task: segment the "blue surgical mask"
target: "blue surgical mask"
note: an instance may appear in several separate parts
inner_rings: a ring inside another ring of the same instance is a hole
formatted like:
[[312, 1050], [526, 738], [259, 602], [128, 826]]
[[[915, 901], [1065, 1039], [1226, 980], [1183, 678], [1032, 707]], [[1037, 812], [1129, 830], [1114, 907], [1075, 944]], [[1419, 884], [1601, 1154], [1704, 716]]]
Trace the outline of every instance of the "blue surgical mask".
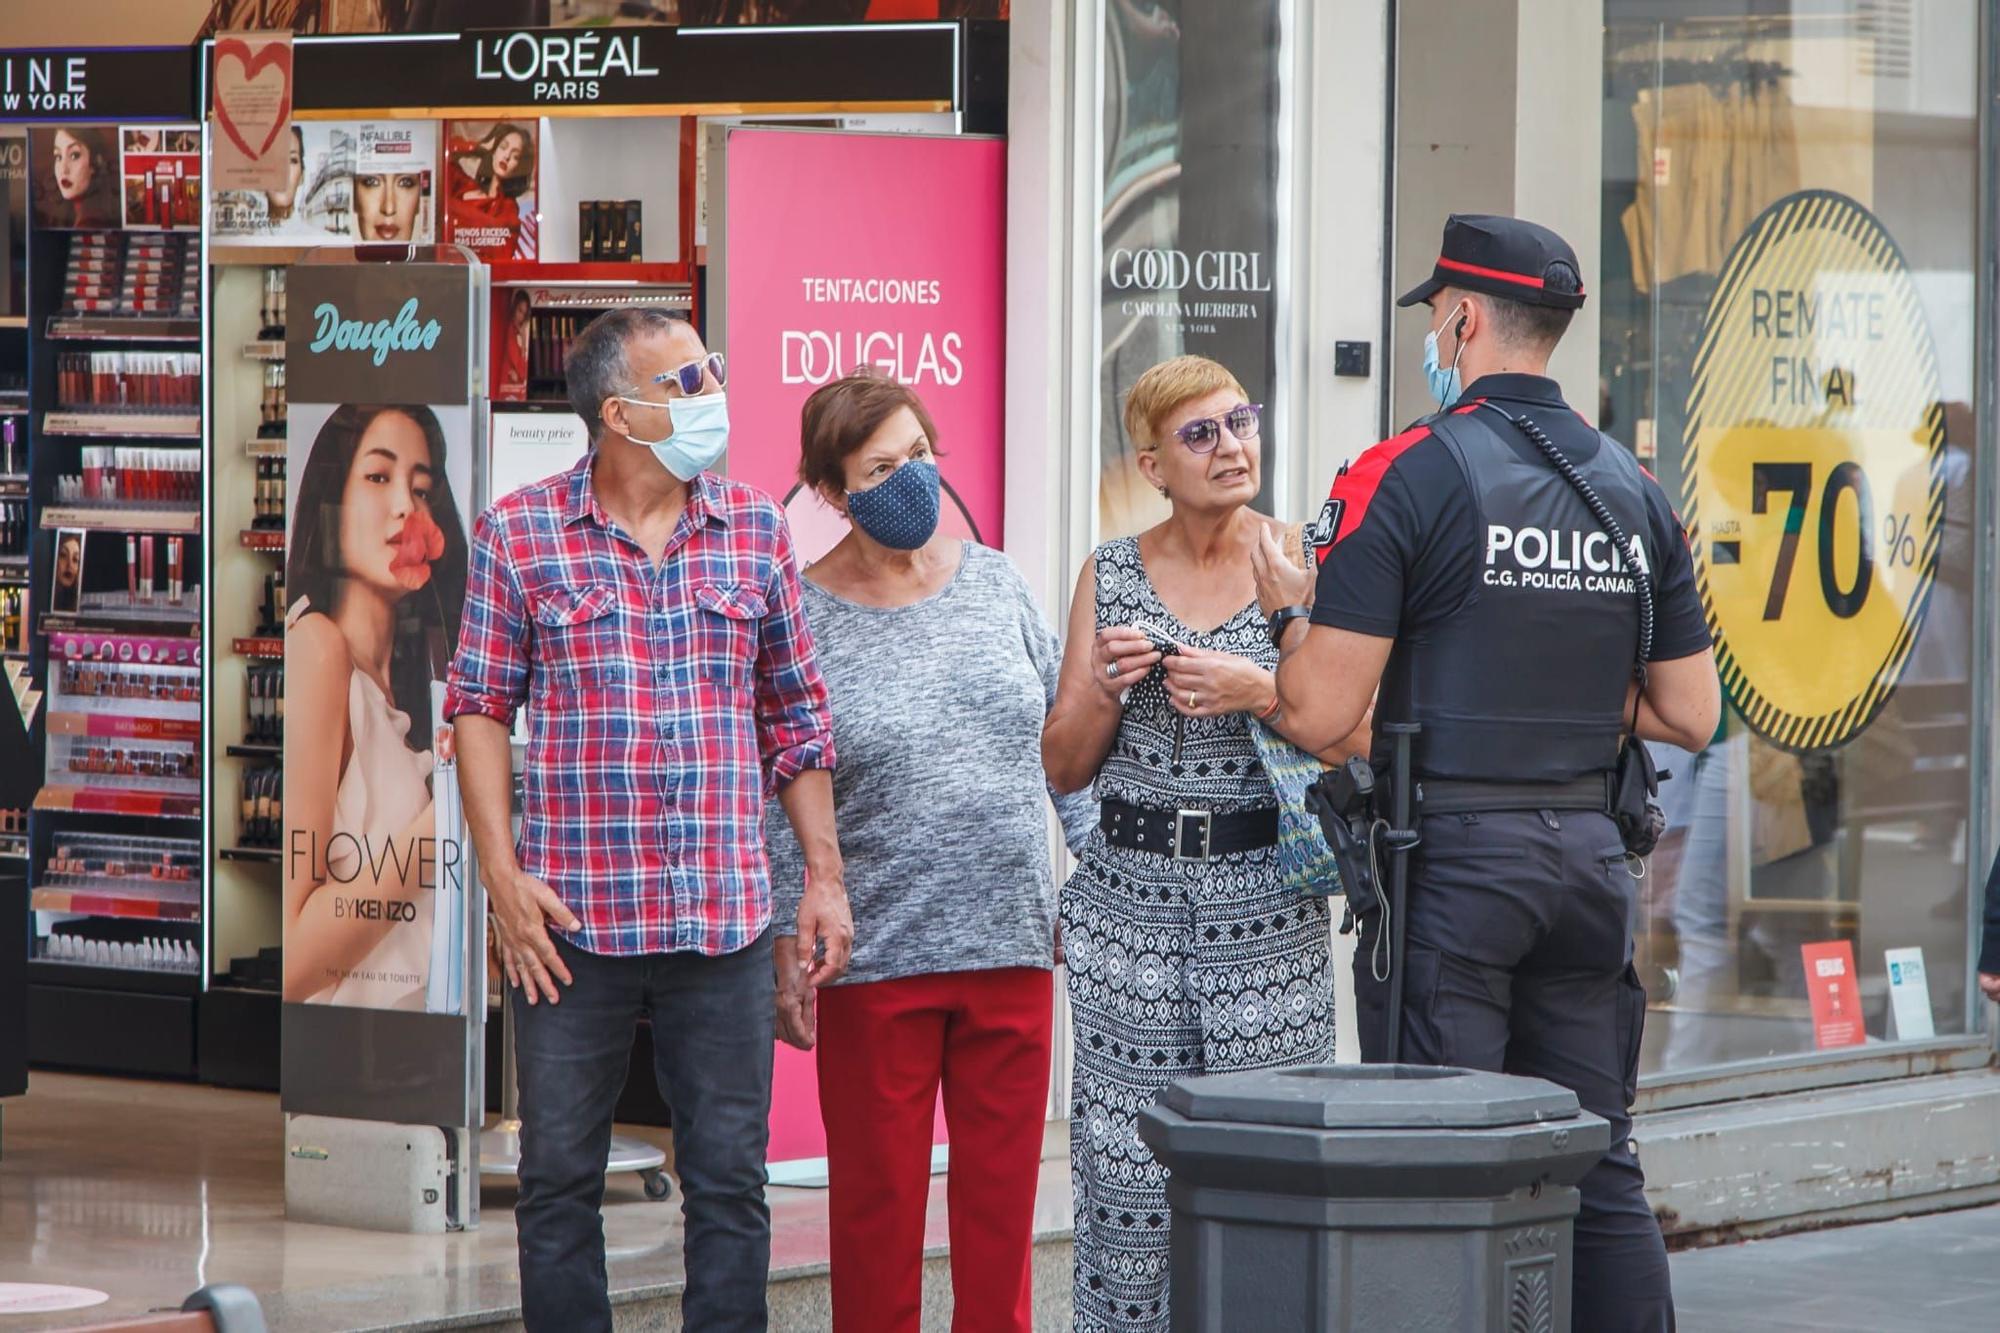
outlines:
[[[727, 449], [729, 428], [725, 393], [717, 393], [669, 400], [666, 405], [672, 425], [672, 434], [663, 440], [650, 441], [628, 436], [633, 442], [650, 448], [660, 463], [680, 481], [690, 481], [719, 461]], [[621, 401], [655, 407], [661, 404], [622, 395]]]
[[849, 517], [862, 532], [883, 546], [898, 550], [916, 550], [927, 544], [939, 522], [941, 474], [934, 461], [916, 459], [897, 466], [881, 483], [866, 490], [847, 493]]
[[[1439, 343], [1439, 330], [1431, 330], [1426, 334], [1424, 368], [1429, 391], [1438, 402], [1441, 409], [1448, 409], [1456, 404], [1464, 391], [1457, 364], [1463, 349], [1461, 343], [1451, 366], [1446, 368], [1440, 364]], [[1458, 315], [1455, 309], [1453, 315], [1444, 322], [1448, 325]]]

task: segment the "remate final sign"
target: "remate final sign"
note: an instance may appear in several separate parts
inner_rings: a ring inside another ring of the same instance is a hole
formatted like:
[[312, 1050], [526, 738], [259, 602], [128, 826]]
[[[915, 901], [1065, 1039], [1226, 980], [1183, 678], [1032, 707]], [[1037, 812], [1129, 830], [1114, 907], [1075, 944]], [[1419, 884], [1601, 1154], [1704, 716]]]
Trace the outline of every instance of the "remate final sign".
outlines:
[[1845, 195], [1809, 189], [1776, 202], [1752, 224], [1731, 252], [1707, 311], [1688, 402], [1683, 500], [1699, 585], [1728, 697], [1757, 734], [1788, 750], [1807, 751], [1843, 745], [1868, 727], [1892, 693], [1916, 643], [1937, 570], [1945, 512], [1944, 419], [1936, 350], [1914, 282], [1896, 242], [1869, 211]]

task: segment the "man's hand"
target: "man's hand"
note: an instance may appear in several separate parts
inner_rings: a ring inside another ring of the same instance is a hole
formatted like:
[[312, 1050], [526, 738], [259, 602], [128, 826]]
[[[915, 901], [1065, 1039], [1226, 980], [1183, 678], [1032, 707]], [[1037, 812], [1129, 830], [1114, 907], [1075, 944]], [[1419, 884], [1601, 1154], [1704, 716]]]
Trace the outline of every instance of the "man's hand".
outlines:
[[1980, 972], [1977, 977], [1979, 988], [1986, 999], [2000, 1004], [2000, 974]]
[[496, 940], [508, 982], [524, 991], [531, 1006], [544, 995], [552, 1005], [559, 1002], [558, 982], [567, 985], [574, 981], [549, 932], [550, 922], [573, 932], [581, 923], [547, 884], [517, 869], [486, 880]]
[[778, 1038], [800, 1050], [810, 1052], [816, 1041], [816, 1016], [813, 991], [798, 963], [798, 936], [782, 935], [773, 939], [773, 953], [776, 976], [776, 1025]]
[[1266, 618], [1286, 606], [1312, 605], [1316, 577], [1288, 558], [1267, 525], [1260, 533], [1258, 541], [1250, 554], [1260, 608]]
[[792, 971], [803, 974], [805, 982], [813, 988], [838, 980], [845, 973], [850, 959], [853, 937], [853, 925], [843, 880], [838, 874], [814, 871], [808, 866], [806, 887], [799, 906], [796, 957]]
[[1248, 659], [1228, 653], [1189, 648], [1165, 659], [1164, 670], [1170, 705], [1186, 717], [1211, 717], [1240, 712], [1260, 713], [1274, 700], [1276, 689], [1273, 674]]

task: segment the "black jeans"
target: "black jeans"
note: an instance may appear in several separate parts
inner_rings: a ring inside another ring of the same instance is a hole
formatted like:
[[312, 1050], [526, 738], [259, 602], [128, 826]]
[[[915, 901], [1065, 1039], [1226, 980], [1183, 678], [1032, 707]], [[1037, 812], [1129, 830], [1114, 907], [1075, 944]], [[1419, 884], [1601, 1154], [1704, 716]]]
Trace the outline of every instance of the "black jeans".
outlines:
[[614, 1108], [626, 1081], [636, 1020], [651, 1018], [657, 1082], [672, 1115], [675, 1165], [681, 1183], [687, 1281], [683, 1302], [684, 1326], [695, 1333], [766, 1328], [770, 1229], [764, 1190], [774, 1033], [774, 982], [770, 932], [738, 953], [717, 957], [683, 953], [620, 957], [595, 955], [556, 941], [574, 979], [557, 1004], [528, 1005], [518, 990], [512, 995], [522, 1127], [517, 1221], [524, 1322], [527, 1329], [582, 1333], [611, 1330], [601, 1210]]
[[[1629, 1142], [1646, 999], [1631, 963], [1630, 923], [1637, 889], [1612, 820], [1600, 813], [1562, 811], [1431, 816], [1421, 820], [1422, 846], [1412, 854], [1408, 895], [1400, 1059], [1406, 1063], [1456, 1066], [1543, 1078], [1574, 1091], [1583, 1109], [1611, 1122], [1610, 1149], [1581, 1182], [1573, 1252], [1573, 1324], [1580, 1333], [1669, 1333], [1675, 1326], [1669, 1269], [1660, 1229], [1644, 1194], [1644, 1175]], [[1374, 981], [1370, 959], [1381, 918], [1372, 912], [1362, 919], [1355, 964], [1356, 999], [1363, 1060], [1387, 1059], [1387, 985]]]

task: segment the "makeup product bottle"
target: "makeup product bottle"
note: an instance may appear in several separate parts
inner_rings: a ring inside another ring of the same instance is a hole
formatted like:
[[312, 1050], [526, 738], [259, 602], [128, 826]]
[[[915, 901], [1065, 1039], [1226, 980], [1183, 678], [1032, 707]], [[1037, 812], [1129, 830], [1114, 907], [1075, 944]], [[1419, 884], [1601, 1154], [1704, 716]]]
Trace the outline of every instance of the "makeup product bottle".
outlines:
[[169, 602], [177, 607], [182, 603], [184, 590], [184, 538], [170, 535], [167, 539], [167, 549], [169, 572]]
[[140, 600], [150, 602], [153, 597], [155, 570], [155, 554], [156, 540], [154, 534], [145, 534], [141, 539]]
[[138, 598], [137, 536], [127, 533], [125, 540], [125, 552], [129, 602], [136, 603]]

